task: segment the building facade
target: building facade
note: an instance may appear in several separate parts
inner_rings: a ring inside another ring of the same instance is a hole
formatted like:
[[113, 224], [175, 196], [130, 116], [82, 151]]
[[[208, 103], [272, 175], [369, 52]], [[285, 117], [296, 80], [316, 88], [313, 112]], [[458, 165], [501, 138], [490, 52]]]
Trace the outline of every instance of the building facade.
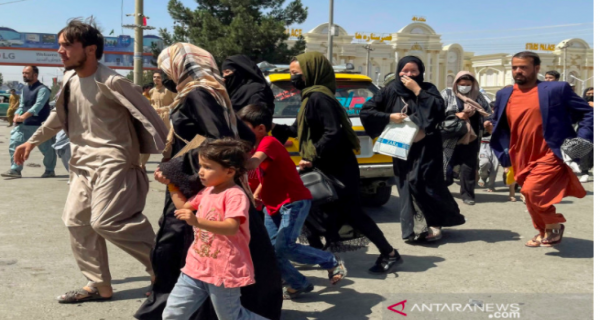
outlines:
[[[353, 34], [336, 25], [336, 33], [333, 46], [333, 65], [342, 65], [350, 62], [355, 66], [355, 70], [371, 77], [375, 83], [383, 83], [383, 79], [389, 72], [395, 72], [397, 63], [403, 56], [412, 55], [419, 57], [426, 65], [425, 81], [431, 82], [441, 89], [452, 85], [457, 71], [468, 70], [474, 74], [482, 87], [491, 96], [504, 86], [513, 84], [511, 69], [511, 53], [504, 53], [476, 56], [471, 52], [466, 52], [459, 43], [443, 44], [440, 35], [424, 22], [413, 22], [395, 33], [379, 34], [357, 32]], [[561, 81], [568, 81], [573, 84], [576, 92], [581, 93], [584, 88], [593, 86], [593, 78], [584, 83], [580, 81], [593, 77], [593, 50], [584, 40], [576, 38], [565, 40], [550, 48], [555, 50], [549, 52], [547, 47], [541, 47], [546, 52], [539, 52], [543, 64], [540, 71], [542, 81], [545, 71], [556, 70], [561, 73]], [[306, 50], [327, 53], [328, 23], [320, 25], [306, 33], [296, 29], [292, 33], [297, 36], [302, 34], [306, 42]], [[297, 40], [292, 39], [288, 40], [290, 45]]]

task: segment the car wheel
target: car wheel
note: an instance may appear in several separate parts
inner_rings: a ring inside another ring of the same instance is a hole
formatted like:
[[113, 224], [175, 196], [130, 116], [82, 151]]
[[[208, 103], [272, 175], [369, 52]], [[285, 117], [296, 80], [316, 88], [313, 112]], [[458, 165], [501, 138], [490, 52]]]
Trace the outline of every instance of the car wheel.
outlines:
[[372, 207], [380, 207], [386, 204], [389, 200], [391, 196], [392, 191], [392, 187], [383, 185], [378, 187], [375, 193], [368, 193], [370, 194], [363, 193], [361, 196], [363, 206]]

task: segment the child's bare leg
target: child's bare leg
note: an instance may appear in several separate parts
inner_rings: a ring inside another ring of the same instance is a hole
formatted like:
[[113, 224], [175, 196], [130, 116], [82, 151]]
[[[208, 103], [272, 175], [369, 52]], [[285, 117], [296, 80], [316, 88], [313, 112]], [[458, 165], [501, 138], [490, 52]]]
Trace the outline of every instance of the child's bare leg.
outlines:
[[515, 198], [516, 188], [516, 183], [512, 183], [514, 184], [509, 185], [509, 201], [514, 202], [516, 202], [516, 196]]

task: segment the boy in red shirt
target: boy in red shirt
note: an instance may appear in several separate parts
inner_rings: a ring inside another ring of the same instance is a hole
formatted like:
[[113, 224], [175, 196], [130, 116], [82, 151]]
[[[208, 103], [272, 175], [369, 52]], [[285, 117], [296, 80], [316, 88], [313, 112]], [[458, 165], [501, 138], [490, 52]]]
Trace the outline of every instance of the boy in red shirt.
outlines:
[[294, 268], [289, 260], [304, 264], [317, 264], [322, 268], [328, 270], [329, 278], [332, 284], [336, 284], [346, 276], [347, 271], [342, 261], [338, 259], [331, 253], [296, 243], [298, 237], [310, 210], [312, 196], [309, 190], [305, 187], [287, 150], [276, 138], [267, 135], [272, 127], [272, 112], [263, 105], [249, 105], [239, 111], [238, 115], [256, 135], [256, 149], [254, 154], [247, 164], [247, 170], [253, 170], [259, 167], [259, 177], [261, 184], [260, 197], [265, 207], [265, 226], [268, 232], [275, 250], [279, 267], [283, 278], [289, 285], [283, 294], [284, 299], [292, 299], [303, 293], [312, 291], [314, 287], [299, 271]]

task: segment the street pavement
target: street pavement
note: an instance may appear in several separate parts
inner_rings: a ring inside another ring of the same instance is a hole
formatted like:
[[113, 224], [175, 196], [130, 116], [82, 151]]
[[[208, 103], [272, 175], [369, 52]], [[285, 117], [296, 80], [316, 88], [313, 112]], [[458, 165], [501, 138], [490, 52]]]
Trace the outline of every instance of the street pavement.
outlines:
[[[404, 293], [593, 293], [593, 182], [584, 184], [589, 195], [583, 199], [568, 198], [556, 207], [568, 220], [563, 243], [554, 248], [527, 248], [523, 244], [536, 234], [524, 204], [507, 202], [509, 190], [498, 180], [498, 192], [489, 194], [477, 189], [477, 205], [469, 206], [458, 203], [467, 220], [463, 226], [444, 229], [444, 238], [437, 243], [425, 245], [407, 245], [401, 240], [397, 191], [385, 207], [367, 210], [393, 245], [403, 255], [404, 263], [395, 272], [384, 276], [374, 276], [367, 272], [379, 254], [372, 244], [365, 250], [340, 254], [349, 269], [348, 277], [336, 286], [329, 286], [326, 271], [314, 268], [300, 268], [315, 286], [314, 291], [293, 302], [284, 302], [282, 319], [383, 319], [391, 313], [385, 307], [398, 301], [383, 301], [391, 295], [398, 296]], [[79, 271], [72, 256], [68, 232], [60, 219], [69, 187], [67, 173], [59, 161], [56, 170], [58, 178], [39, 179], [43, 172], [41, 152], [34, 150], [20, 180], [0, 179], [0, 192], [4, 199], [0, 204], [0, 319], [130, 319], [145, 298], [144, 294], [150, 282], [140, 263], [109, 243], [110, 265], [115, 293], [110, 302], [61, 305], [55, 301], [56, 296], [85, 285], [86, 281]], [[156, 232], [158, 219], [162, 212], [165, 187], [154, 181], [149, 173], [151, 183], [144, 213], [151, 221]], [[8, 170], [10, 164], [8, 149], [10, 128], [0, 121], [0, 171]], [[155, 154], [147, 167], [153, 171], [159, 159]], [[455, 183], [450, 189], [458, 198], [458, 187]]]

